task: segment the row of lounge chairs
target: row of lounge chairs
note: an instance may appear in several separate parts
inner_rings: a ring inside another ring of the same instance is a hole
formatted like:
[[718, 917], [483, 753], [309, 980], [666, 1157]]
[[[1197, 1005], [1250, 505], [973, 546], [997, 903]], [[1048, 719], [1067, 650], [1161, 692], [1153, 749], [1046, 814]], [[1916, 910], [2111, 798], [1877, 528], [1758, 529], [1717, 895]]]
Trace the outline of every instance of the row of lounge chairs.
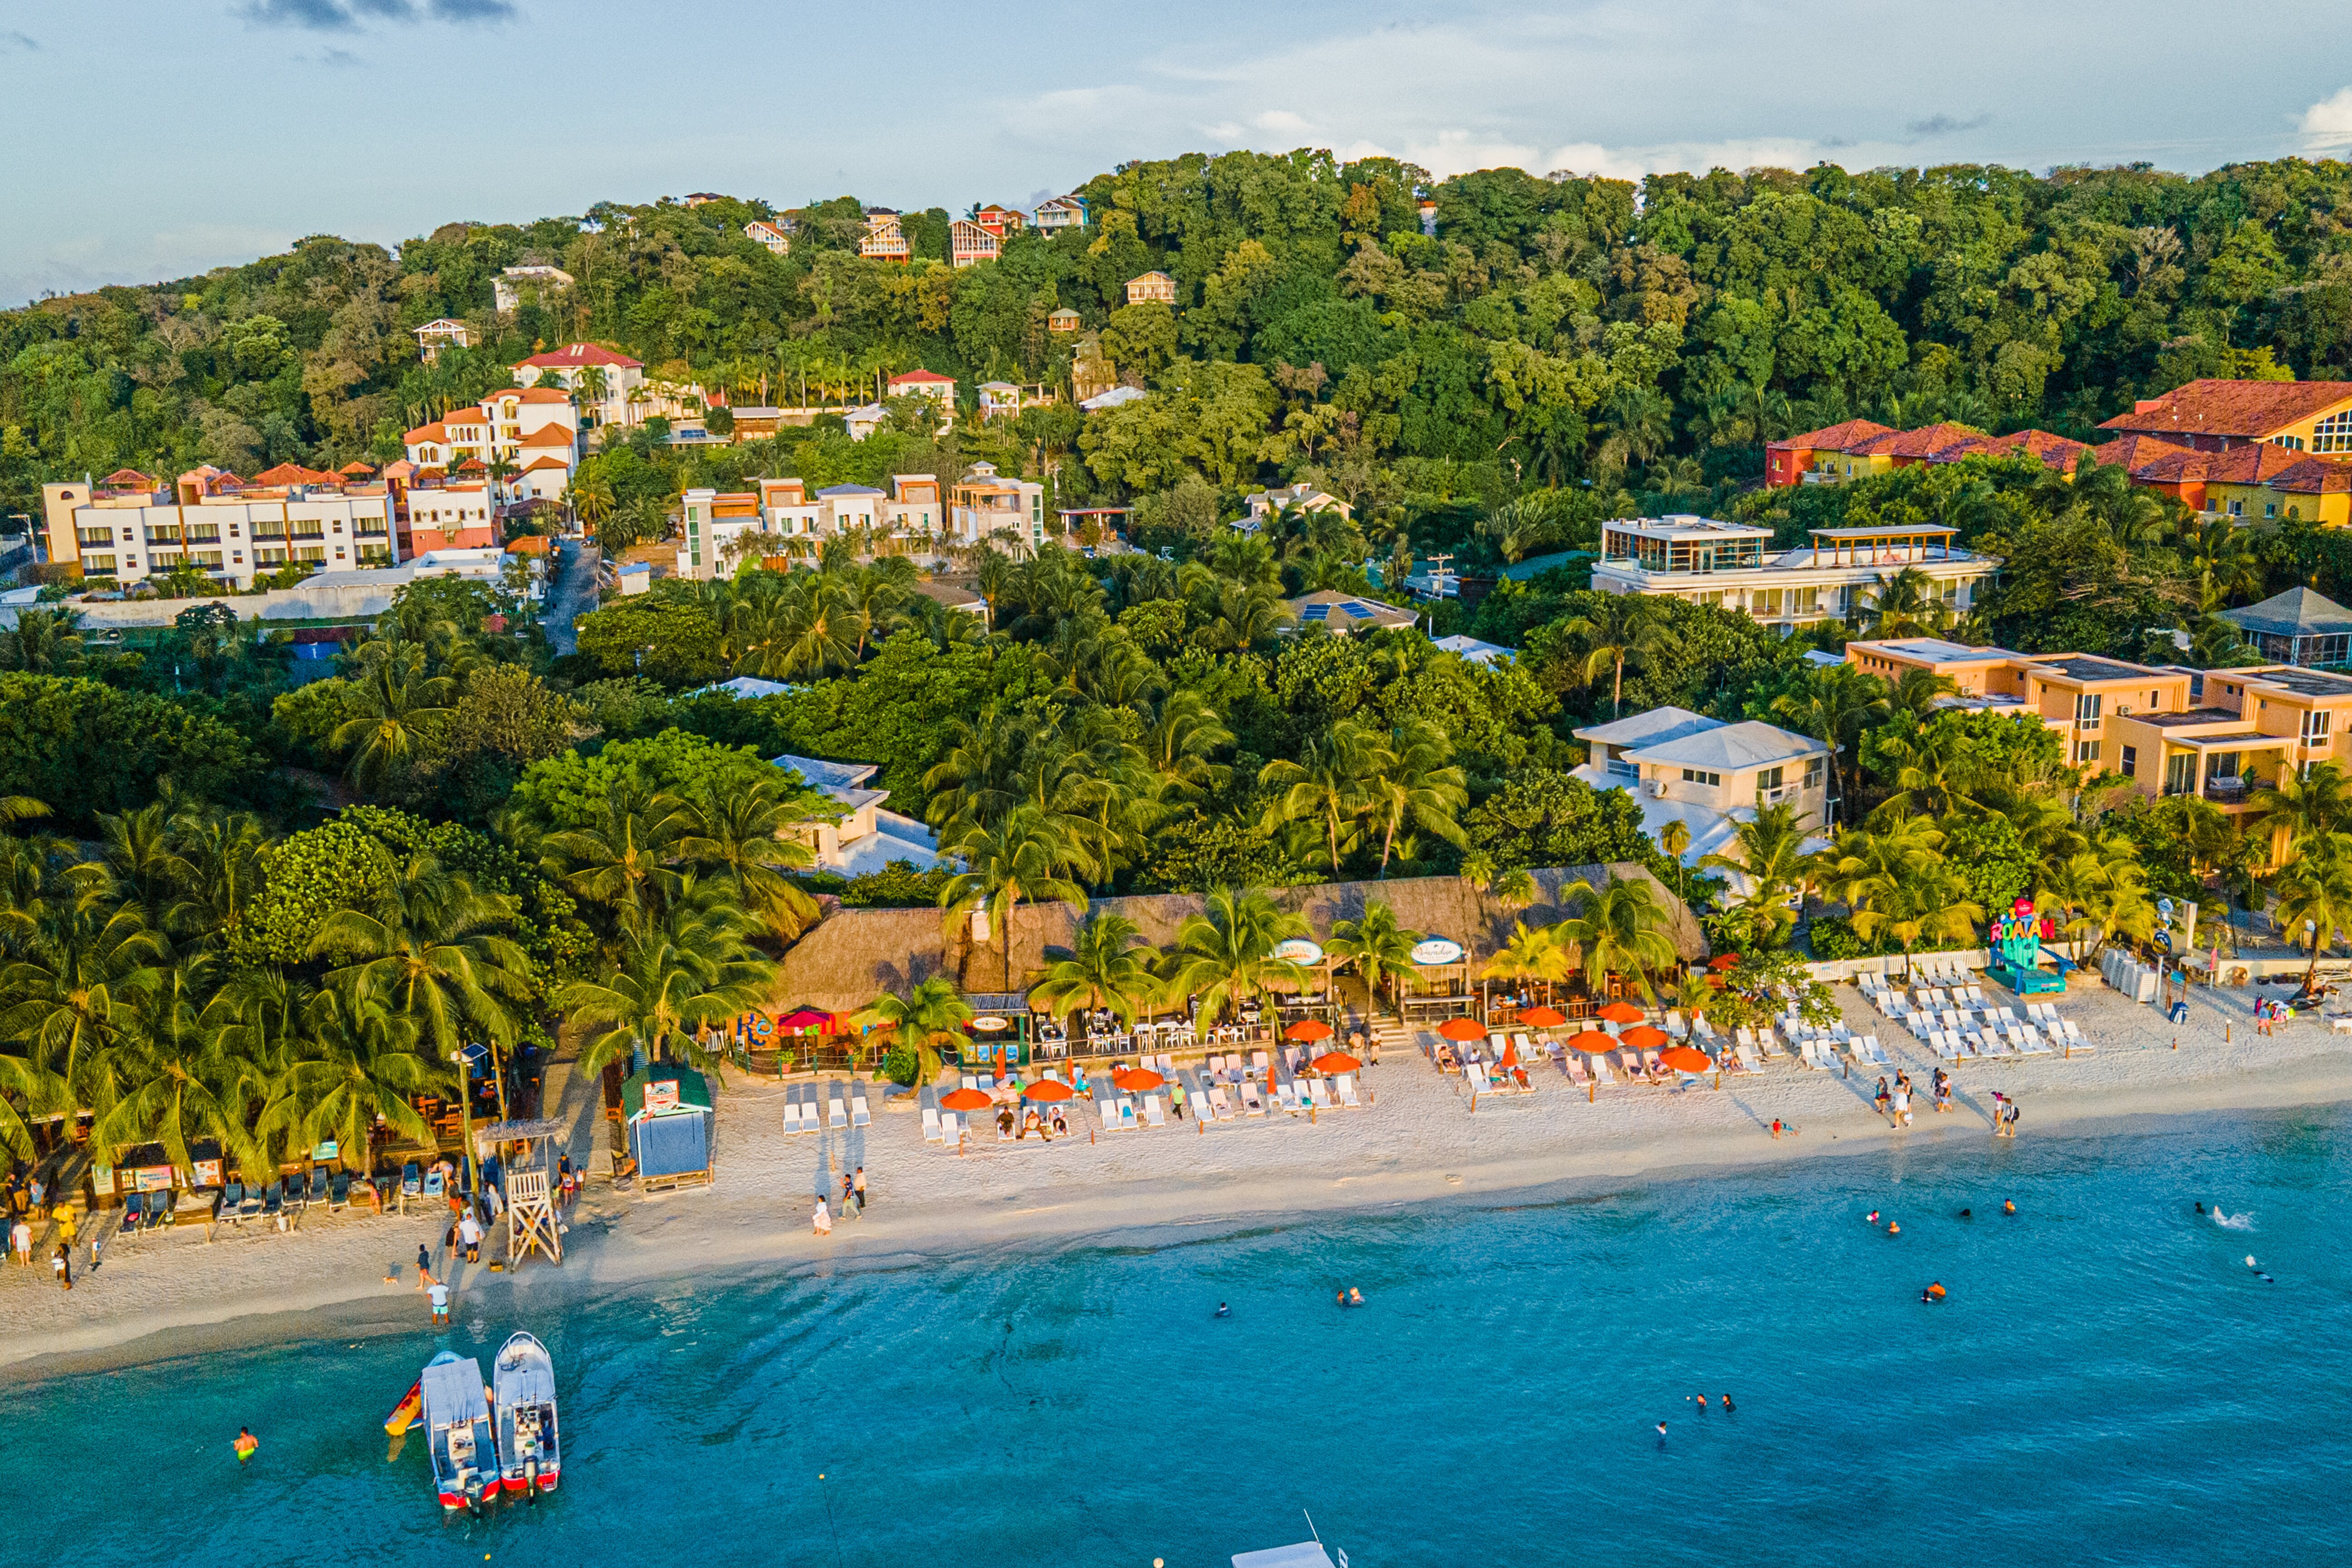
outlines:
[[864, 1085], [853, 1082], [845, 1086], [838, 1080], [787, 1086], [782, 1125], [786, 1135], [820, 1132], [828, 1129], [863, 1128], [870, 1125], [871, 1113]]
[[[235, 1181], [225, 1183], [211, 1217], [219, 1223], [238, 1224], [249, 1219], [274, 1221], [281, 1215], [300, 1213], [314, 1205], [333, 1213], [349, 1205], [355, 1178], [345, 1173], [331, 1173], [314, 1166], [307, 1181], [298, 1176], [252, 1187]], [[137, 1216], [147, 1229], [170, 1221], [170, 1215], [154, 1212], [173, 1201], [168, 1194], [151, 1194], [145, 1213]], [[134, 1229], [134, 1199], [127, 1202], [122, 1229], [127, 1232]], [[368, 1182], [362, 1177], [359, 1183], [363, 1191]], [[406, 1170], [414, 1173], [418, 1169], [413, 1163]]]

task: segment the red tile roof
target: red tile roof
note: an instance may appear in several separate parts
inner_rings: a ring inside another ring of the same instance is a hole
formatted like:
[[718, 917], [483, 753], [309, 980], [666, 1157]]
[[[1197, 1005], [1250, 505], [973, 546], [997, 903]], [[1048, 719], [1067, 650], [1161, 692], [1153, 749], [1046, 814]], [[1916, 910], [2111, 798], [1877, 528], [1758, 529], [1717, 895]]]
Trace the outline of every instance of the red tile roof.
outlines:
[[541, 369], [559, 369], [594, 366], [643, 369], [642, 363], [624, 354], [590, 343], [574, 343], [561, 349], [531, 356], [520, 362], [520, 365]]
[[1982, 438], [1982, 433], [1948, 421], [1904, 431], [1891, 431], [1843, 448], [1848, 455], [1925, 458], [1969, 437]]
[[2210, 476], [2214, 466], [2224, 454], [2178, 448], [2161, 456], [2144, 458], [2129, 473], [2135, 481], [2146, 484], [2174, 484], [2203, 481]]
[[1981, 448], [1989, 456], [2029, 456], [2038, 458], [2045, 467], [2054, 470], [2072, 471], [2082, 453], [2092, 449], [2088, 445], [2038, 429], [2027, 429], [1986, 440]]
[[2352, 400], [2352, 382], [2279, 382], [2201, 379], [2189, 383], [2158, 398], [2138, 402], [2133, 411], [2102, 423], [2102, 429], [2259, 439]]
[[925, 369], [918, 369], [891, 377], [888, 384], [895, 386], [904, 384], [954, 384], [954, 378]]
[[2110, 440], [2093, 448], [2095, 460], [2104, 466], [2124, 466], [2136, 479], [2143, 468], [2158, 460], [2178, 457], [2190, 449], [2147, 435], [2132, 434]]
[[449, 438], [445, 424], [439, 420], [405, 432], [403, 438], [404, 445], [416, 445], [429, 442], [446, 444]]
[[347, 477], [369, 477], [373, 475], [376, 470], [365, 463], [355, 460], [343, 466], [338, 472]]
[[341, 480], [340, 476], [310, 470], [290, 461], [285, 462], [256, 475], [251, 482], [261, 486], [285, 486]]
[[522, 466], [520, 471], [526, 473], [548, 469], [569, 470], [571, 465], [563, 459], [551, 456], [542, 456]]
[[2265, 442], [2233, 447], [2223, 452], [2206, 454], [2211, 460], [2204, 475], [2209, 483], [2263, 484], [2308, 460], [2304, 454]]
[[1858, 418], [1767, 444], [1767, 449], [1833, 451], [1843, 452], [1853, 444], [1878, 436], [1894, 433], [1891, 427], [1865, 419]]
[[570, 395], [562, 388], [541, 385], [500, 389], [485, 399], [485, 403], [507, 402], [510, 401], [525, 404], [568, 404], [571, 400]]
[[114, 472], [99, 481], [100, 487], [110, 489], [150, 489], [158, 481], [136, 469], [127, 467]]
[[2352, 493], [2352, 462], [2324, 458], [2305, 458], [2270, 479], [2269, 488], [2276, 490], [2305, 494], [2331, 494]]
[[574, 439], [572, 432], [560, 425], [551, 424], [520, 438], [520, 445], [524, 447], [558, 447], [569, 448], [573, 445]]

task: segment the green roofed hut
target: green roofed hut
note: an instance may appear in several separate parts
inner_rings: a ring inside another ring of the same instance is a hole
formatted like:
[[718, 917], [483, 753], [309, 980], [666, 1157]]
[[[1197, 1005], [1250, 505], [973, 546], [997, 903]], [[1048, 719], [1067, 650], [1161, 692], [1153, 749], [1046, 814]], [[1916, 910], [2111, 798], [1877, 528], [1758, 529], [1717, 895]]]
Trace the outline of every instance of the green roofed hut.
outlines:
[[688, 1068], [656, 1065], [640, 1070], [624, 1081], [622, 1095], [631, 1155], [636, 1164], [641, 1190], [710, 1182], [710, 1131], [714, 1105], [704, 1076]]
[[2297, 586], [2251, 606], [2220, 611], [2220, 617], [2239, 627], [2248, 644], [2268, 660], [2308, 668], [2332, 668], [2352, 663], [2352, 612], [2307, 587]]

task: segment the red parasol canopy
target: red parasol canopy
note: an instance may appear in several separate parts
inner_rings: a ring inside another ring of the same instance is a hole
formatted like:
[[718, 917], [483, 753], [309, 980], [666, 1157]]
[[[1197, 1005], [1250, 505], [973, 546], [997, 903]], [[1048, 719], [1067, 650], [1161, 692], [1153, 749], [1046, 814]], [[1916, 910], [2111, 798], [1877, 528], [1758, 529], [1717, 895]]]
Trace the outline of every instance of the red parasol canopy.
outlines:
[[1598, 1016], [1606, 1021], [1622, 1024], [1639, 1024], [1644, 1016], [1640, 1009], [1622, 1001], [1610, 1003], [1599, 1010]]
[[1727, 952], [1715, 955], [1709, 962], [1709, 968], [1718, 972], [1730, 970], [1739, 962], [1739, 955]]
[[1520, 1014], [1520, 1021], [1530, 1027], [1542, 1028], [1557, 1026], [1566, 1022], [1565, 1016], [1554, 1008], [1545, 1005], [1538, 1005], [1527, 1009]]
[[784, 1027], [797, 1029], [829, 1026], [835, 1021], [833, 1014], [803, 1007], [795, 1010], [780, 1020], [780, 1025]]
[[1457, 1017], [1444, 1021], [1437, 1030], [1443, 1038], [1457, 1042], [1468, 1042], [1483, 1039], [1487, 1032], [1484, 1026], [1475, 1020], [1465, 1017]]
[[1035, 1102], [1055, 1102], [1068, 1100], [1074, 1097], [1075, 1091], [1068, 1084], [1054, 1079], [1042, 1079], [1027, 1085], [1022, 1090], [1023, 1097]]
[[1663, 1030], [1652, 1026], [1643, 1025], [1623, 1031], [1619, 1037], [1620, 1044], [1640, 1049], [1651, 1049], [1668, 1043], [1670, 1037]]
[[1359, 1059], [1343, 1052], [1332, 1051], [1315, 1058], [1313, 1065], [1318, 1071], [1328, 1074], [1350, 1072], [1360, 1069], [1362, 1064]]
[[1306, 1019], [1293, 1024], [1284, 1032], [1286, 1039], [1300, 1042], [1314, 1042], [1330, 1037], [1335, 1032], [1329, 1024], [1316, 1019]]
[[940, 1097], [940, 1103], [942, 1108], [957, 1111], [985, 1110], [993, 1103], [992, 1097], [984, 1091], [975, 1089], [963, 1088], [955, 1089]]
[[1617, 1039], [1602, 1031], [1587, 1029], [1572, 1037], [1566, 1042], [1569, 1047], [1587, 1054], [1601, 1054], [1616, 1049], [1619, 1044]]
[[1120, 1068], [1113, 1070], [1112, 1079], [1115, 1086], [1122, 1090], [1133, 1092], [1144, 1092], [1160, 1088], [1166, 1080], [1159, 1072], [1142, 1068]]
[[1696, 1074], [1712, 1070], [1714, 1064], [1703, 1051], [1688, 1046], [1673, 1046], [1660, 1052], [1659, 1059], [1665, 1066], [1677, 1071]]

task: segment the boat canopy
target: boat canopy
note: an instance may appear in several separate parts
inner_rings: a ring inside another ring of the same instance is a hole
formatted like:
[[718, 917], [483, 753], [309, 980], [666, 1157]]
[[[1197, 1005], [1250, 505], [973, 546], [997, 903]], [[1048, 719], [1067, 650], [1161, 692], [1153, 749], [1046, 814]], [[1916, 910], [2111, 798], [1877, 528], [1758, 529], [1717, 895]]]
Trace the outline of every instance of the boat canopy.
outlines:
[[553, 1404], [556, 1395], [551, 1359], [543, 1345], [529, 1333], [517, 1333], [502, 1347], [497, 1359], [497, 1393], [501, 1405]]
[[475, 1360], [446, 1352], [436, 1356], [424, 1370], [420, 1380], [422, 1397], [427, 1422], [436, 1426], [457, 1424], [488, 1416], [489, 1412], [478, 1364]]
[[1331, 1568], [1331, 1559], [1320, 1542], [1310, 1542], [1260, 1551], [1234, 1554], [1231, 1559], [1234, 1568]]

